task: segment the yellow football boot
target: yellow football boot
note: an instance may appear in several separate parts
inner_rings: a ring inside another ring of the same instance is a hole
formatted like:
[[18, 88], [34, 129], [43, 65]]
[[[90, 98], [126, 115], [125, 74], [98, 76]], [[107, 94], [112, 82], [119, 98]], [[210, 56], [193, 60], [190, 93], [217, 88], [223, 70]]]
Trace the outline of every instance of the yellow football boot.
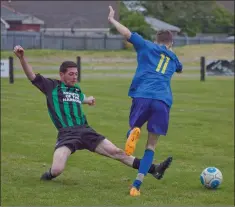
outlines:
[[135, 196], [140, 196], [140, 190], [136, 189], [138, 188], [132, 187], [130, 191], [130, 196], [137, 197]]
[[132, 129], [129, 135], [125, 145], [125, 153], [129, 156], [133, 154], [135, 150], [137, 142], [140, 136], [140, 128], [136, 127]]

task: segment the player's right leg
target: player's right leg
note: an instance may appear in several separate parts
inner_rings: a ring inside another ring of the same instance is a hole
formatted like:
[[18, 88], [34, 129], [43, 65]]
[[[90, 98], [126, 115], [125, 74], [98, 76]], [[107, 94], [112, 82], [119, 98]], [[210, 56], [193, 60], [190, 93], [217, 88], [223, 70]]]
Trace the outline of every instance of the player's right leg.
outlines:
[[76, 151], [75, 145], [77, 141], [77, 137], [79, 137], [79, 136], [70, 130], [66, 129], [61, 129], [58, 134], [57, 141], [55, 146], [55, 150], [54, 152], [52, 165], [48, 172], [46, 172], [41, 176], [41, 180], [51, 180], [56, 177], [62, 173], [65, 167], [67, 160], [70, 155]]
[[[133, 183], [133, 186], [130, 192], [130, 195], [135, 196], [141, 194], [138, 192], [143, 181], [143, 180], [147, 173], [150, 167], [153, 160], [155, 150], [157, 142], [161, 134], [162, 135], [166, 135], [168, 129], [169, 115], [170, 108], [163, 102], [156, 100], [152, 100], [150, 107], [151, 113], [150, 118], [149, 116], [147, 127], [149, 134], [145, 152], [140, 164], [139, 170], [136, 179]], [[165, 171], [169, 166], [172, 160], [172, 157], [169, 157], [162, 163], [155, 168], [155, 173], [154, 171], [153, 175], [155, 178], [160, 179], [162, 178]]]
[[52, 165], [48, 172], [46, 172], [41, 176], [41, 180], [51, 180], [56, 177], [60, 175], [63, 171], [65, 167], [67, 160], [71, 153], [71, 150], [66, 146], [62, 146], [58, 148], [54, 152]]
[[151, 103], [151, 101], [150, 99], [140, 98], [133, 98], [132, 103], [132, 105], [130, 111], [129, 121], [130, 129], [127, 134], [127, 138], [125, 146], [125, 152], [127, 155], [131, 155], [134, 153], [136, 146], [137, 143], [140, 136], [140, 129], [144, 123], [148, 120], [148, 118], [150, 115], [149, 107]]

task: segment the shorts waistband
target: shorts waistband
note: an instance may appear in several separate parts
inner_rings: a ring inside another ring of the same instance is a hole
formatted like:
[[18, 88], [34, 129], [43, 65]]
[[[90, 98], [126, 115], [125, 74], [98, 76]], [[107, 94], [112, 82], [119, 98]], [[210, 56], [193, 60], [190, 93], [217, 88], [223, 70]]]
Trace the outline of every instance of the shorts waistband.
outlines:
[[71, 131], [79, 129], [88, 127], [88, 125], [78, 125], [71, 127], [67, 127], [58, 129], [58, 132], [62, 132]]

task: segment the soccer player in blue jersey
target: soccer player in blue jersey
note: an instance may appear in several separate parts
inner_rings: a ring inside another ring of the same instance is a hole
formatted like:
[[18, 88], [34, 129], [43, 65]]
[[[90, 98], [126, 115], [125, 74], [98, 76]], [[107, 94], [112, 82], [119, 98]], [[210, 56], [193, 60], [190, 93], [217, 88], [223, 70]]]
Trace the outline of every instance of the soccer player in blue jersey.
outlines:
[[[130, 129], [127, 134], [127, 139], [125, 149], [126, 154], [131, 155], [133, 154], [140, 135], [140, 129], [146, 121], [147, 122], [148, 138], [145, 152], [140, 164], [137, 176], [133, 183], [130, 193], [131, 196], [140, 196], [140, 187], [152, 163], [157, 142], [161, 134], [162, 135], [166, 136], [168, 128], [170, 109], [172, 105], [172, 95], [170, 83], [172, 76], [175, 72], [182, 72], [182, 66], [177, 57], [172, 51], [173, 39], [172, 33], [169, 31], [159, 31], [156, 36], [156, 41], [152, 42], [144, 39], [138, 33], [132, 32], [127, 28], [114, 19], [114, 11], [110, 5], [110, 12], [108, 18], [109, 21], [117, 30], [121, 34], [131, 43], [132, 43], [137, 53], [137, 59], [138, 65], [130, 87], [128, 95], [132, 98], [132, 105], [130, 111], [129, 121]], [[165, 171], [169, 166], [172, 161], [172, 157], [168, 157], [165, 161], [158, 166], [158, 170], [159, 174], [157, 178], [161, 179]]]

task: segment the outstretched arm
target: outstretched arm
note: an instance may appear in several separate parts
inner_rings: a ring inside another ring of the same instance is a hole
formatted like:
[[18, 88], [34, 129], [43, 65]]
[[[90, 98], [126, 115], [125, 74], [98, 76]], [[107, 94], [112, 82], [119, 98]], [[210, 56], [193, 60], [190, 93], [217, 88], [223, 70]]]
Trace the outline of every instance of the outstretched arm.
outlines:
[[14, 52], [19, 59], [21, 63], [23, 69], [27, 77], [30, 81], [33, 81], [34, 80], [36, 76], [34, 72], [33, 71], [32, 67], [30, 66], [25, 58], [24, 53], [24, 49], [20, 46], [18, 45], [14, 47]]
[[126, 27], [114, 19], [114, 16], [115, 12], [112, 7], [113, 6], [109, 6], [110, 13], [109, 14], [108, 19], [110, 23], [114, 25], [118, 32], [122, 35], [127, 39], [129, 39], [131, 36], [131, 31]]

